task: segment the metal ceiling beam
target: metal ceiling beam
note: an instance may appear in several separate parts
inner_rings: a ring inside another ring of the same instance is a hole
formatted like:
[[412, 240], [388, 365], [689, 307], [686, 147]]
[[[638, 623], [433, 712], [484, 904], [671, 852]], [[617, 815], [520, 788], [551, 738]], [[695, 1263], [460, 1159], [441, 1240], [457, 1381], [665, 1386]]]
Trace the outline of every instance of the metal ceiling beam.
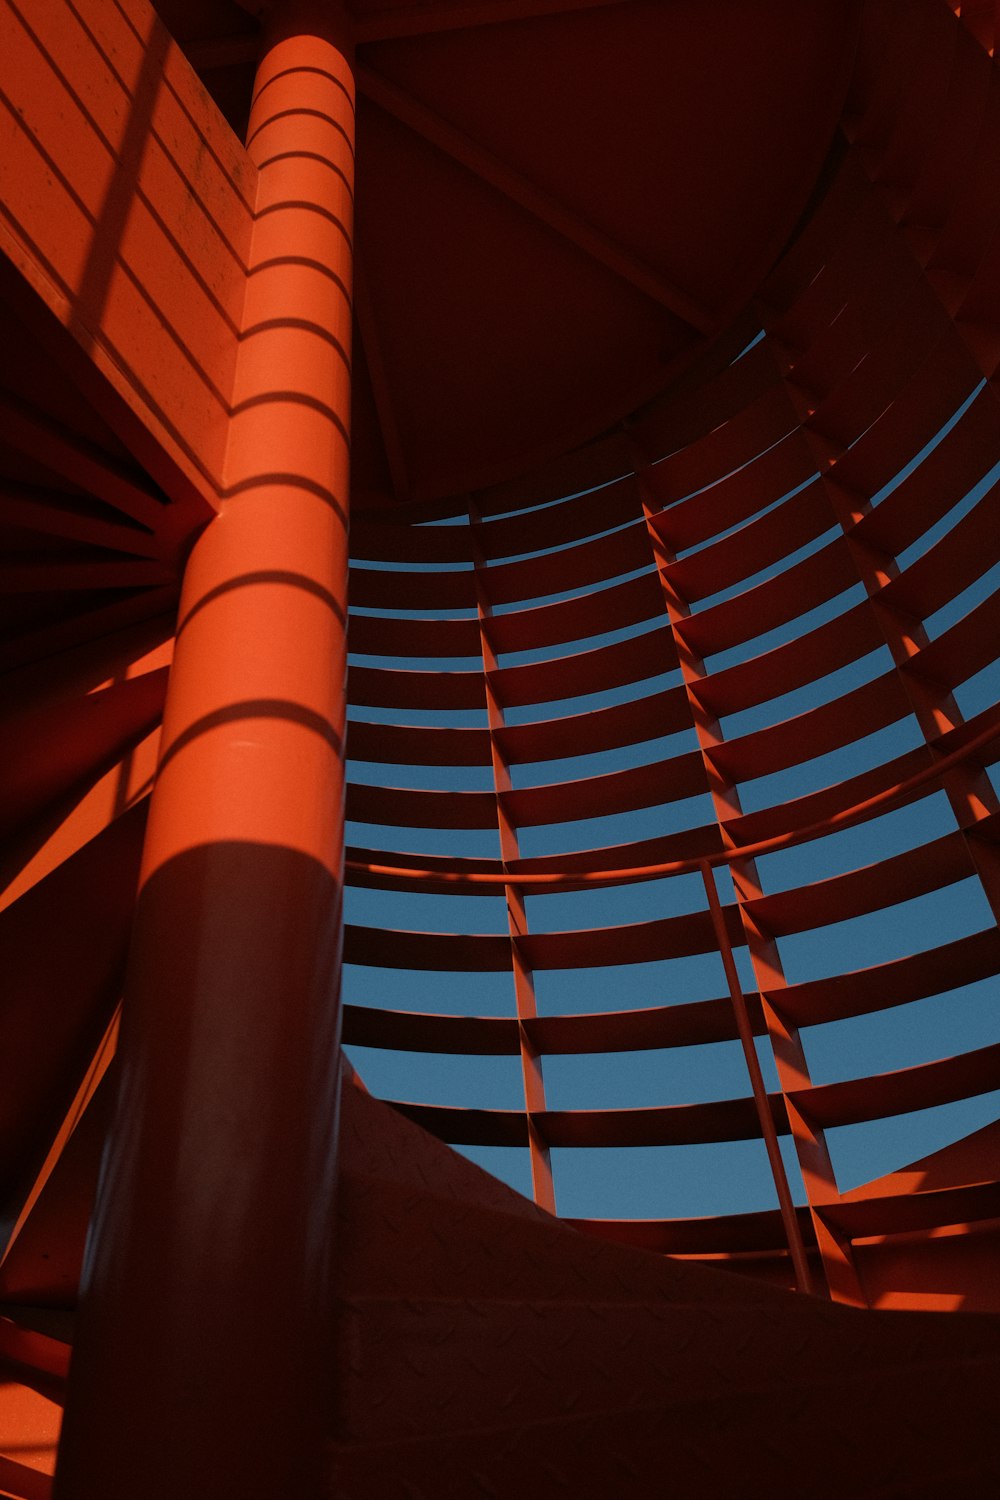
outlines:
[[359, 64], [356, 71], [359, 92], [389, 115], [482, 180], [583, 253], [705, 336], [714, 331], [715, 324], [709, 313], [684, 292], [504, 162], [393, 83], [371, 69]]
[[388, 11], [358, 18], [355, 35], [357, 43], [372, 42], [487, 26], [606, 8], [622, 4], [624, 0], [479, 0], [479, 3], [449, 4], [427, 4], [406, 9]]

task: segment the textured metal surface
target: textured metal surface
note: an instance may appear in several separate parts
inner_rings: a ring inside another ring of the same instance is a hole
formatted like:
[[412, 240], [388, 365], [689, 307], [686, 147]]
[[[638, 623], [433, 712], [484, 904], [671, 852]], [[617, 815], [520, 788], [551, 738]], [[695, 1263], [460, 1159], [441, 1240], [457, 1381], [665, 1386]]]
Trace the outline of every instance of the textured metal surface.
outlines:
[[[340, 1263], [339, 1381], [331, 1448], [332, 1494], [512, 1496], [519, 1493], [646, 1494], [662, 1472], [679, 1495], [773, 1494], [793, 1471], [798, 1492], [807, 1496], [946, 1494], [952, 1485], [979, 1484], [985, 1494], [999, 1470], [995, 1316], [866, 1313], [766, 1289], [761, 1283], [591, 1242], [556, 1224], [402, 1121], [388, 1118], [384, 1106], [349, 1089], [344, 1100], [343, 1216], [346, 1252]], [[962, 1406], [953, 1429], [939, 1414]]]
[[[394, 788], [395, 764], [462, 766], [487, 759], [482, 729], [431, 727], [442, 709], [500, 703], [508, 721], [492, 729], [516, 781], [500, 795], [509, 829], [543, 828], [711, 793], [716, 819], [693, 829], [600, 850], [495, 863], [353, 850], [360, 885], [443, 893], [460, 870], [531, 874], [661, 864], [804, 829], [904, 783], [989, 725], [990, 707], [964, 717], [954, 694], [994, 660], [1000, 631], [996, 594], [923, 628], [1000, 560], [1000, 502], [995, 484], [953, 516], [952, 511], [1000, 458], [995, 369], [996, 86], [990, 57], [945, 6], [867, 5], [857, 65], [824, 195], [807, 224], [761, 286], [745, 327], [763, 335], [746, 353], [543, 473], [474, 497], [475, 526], [355, 525], [351, 597], [365, 608], [355, 640], [366, 661], [351, 671], [355, 755], [384, 765], [384, 786], [357, 787], [348, 810], [363, 825], [486, 830], [493, 817], [488, 794]], [[941, 773], [955, 829], [862, 867], [776, 891], [747, 863], [723, 912], [726, 941], [747, 948], [756, 981], [747, 1003], [756, 1035], [767, 1034], [779, 1071], [774, 1118], [794, 1139], [827, 1280], [836, 1296], [863, 1302], [885, 1294], [876, 1244], [864, 1247], [867, 1289], [855, 1266], [824, 1132], [990, 1091], [999, 1078], [991, 1046], [934, 1061], [832, 1083], [811, 1080], [807, 1027], [885, 1010], [997, 975], [997, 797], [984, 768], [997, 760], [994, 741]], [[880, 912], [972, 877], [995, 922], [936, 948], [932, 925], [922, 953], [842, 974], [788, 983], [781, 962], [786, 940]], [[532, 1138], [560, 1147], [711, 1141], [760, 1133], [750, 1100], [664, 1104], [660, 1109], [530, 1110]], [[545, 931], [544, 891], [528, 886], [542, 930], [519, 933], [515, 959], [535, 972], [693, 956], [716, 947], [707, 911], [579, 931]], [[540, 1060], [576, 1046], [592, 1054], [710, 1039], [718, 1001], [633, 1015], [543, 1016], [523, 1023]], [[346, 1020], [348, 1040], [414, 1052], [510, 1053], [517, 1034], [498, 1019], [379, 1012], [374, 991]], [[501, 971], [513, 962], [500, 935], [398, 932], [391, 941], [362, 926], [347, 932], [349, 960], [416, 970]], [[810, 769], [814, 789], [764, 806], [753, 784], [912, 721], [919, 744], [827, 784]], [[767, 727], [732, 733], [731, 716], [818, 681], [880, 649], [887, 664], [874, 676]], [[619, 747], [686, 729], [700, 747], [646, 765], [558, 782], [546, 776], [549, 759]], [[523, 1146], [528, 1118], [508, 1110], [466, 1110], [410, 1101], [406, 1112], [449, 1140]], [[398, 654], [462, 658], [475, 648], [466, 619], [402, 622], [390, 609], [476, 609], [477, 589], [495, 653], [488, 675], [398, 663]], [[850, 591], [828, 619], [767, 650], [755, 639]], [[956, 1284], [952, 1262], [926, 1301], [992, 1298], [980, 1270]], [[426, 721], [385, 728], [364, 721], [367, 707], [421, 708]], [[919, 1222], [961, 1226], [960, 1199], [925, 1198]], [[908, 1211], [886, 1179], [879, 1233], [903, 1232]], [[561, 701], [609, 688], [629, 692], [628, 702], [587, 712]], [[717, 1221], [715, 1250], [737, 1252], [742, 1220]], [[678, 1223], [659, 1243], [711, 1242], [703, 1226]], [[592, 647], [589, 636], [631, 625], [642, 629], [620, 642]], [[680, 681], [649, 694], [643, 679], [680, 666]], [[510, 666], [508, 653], [534, 648], [542, 660]], [[420, 865], [421, 880], [393, 877], [392, 865]], [[905, 798], [916, 808], [937, 784], [932, 779]], [[827, 858], [819, 838], [800, 867]], [[391, 557], [411, 570], [388, 573], [374, 565]], [[992, 1211], [987, 1197], [976, 1214], [985, 1234]], [[751, 790], [756, 811], [741, 811], [740, 788]], [[512, 517], [519, 502], [549, 506]], [[919, 465], [912, 460], [952, 421]]]
[[[111, 1060], [153, 774], [162, 804], [182, 762], [200, 767], [146, 844], [146, 871], [183, 845], [214, 844], [139, 921], [141, 990], [156, 1012], [148, 1086], [126, 1097], [125, 1126], [147, 1119], [139, 1265], [126, 1315], [98, 1317], [92, 1356], [125, 1390], [84, 1423], [109, 1479], [65, 1482], [68, 1500], [144, 1490], [280, 1493], [298, 1463], [336, 1495], [594, 1494], [991, 1494], [998, 1484], [995, 1327], [997, 1292], [1000, 1142], [995, 1124], [847, 1191], [834, 1170], [835, 1132], [989, 1094], [1000, 1082], [996, 1040], [955, 1051], [945, 997], [1000, 972], [996, 703], [1000, 597], [982, 582], [1000, 560], [1000, 123], [996, 5], [922, 0], [700, 7], [534, 1], [355, 6], [367, 161], [403, 165], [362, 177], [351, 580], [350, 755], [375, 771], [346, 788], [346, 813], [372, 846], [350, 851], [354, 893], [434, 897], [434, 919], [358, 921], [345, 932], [349, 962], [404, 976], [385, 1006], [377, 972], [345, 1017], [346, 1042], [413, 1056], [413, 1096], [392, 1109], [350, 1087], [345, 1102], [333, 1280], [316, 1270], [331, 1208], [331, 1156], [308, 1181], [290, 1118], [326, 1137], [335, 1112], [334, 1032], [295, 1031], [310, 984], [331, 996], [310, 912], [336, 944], [337, 833], [340, 781], [305, 774], [318, 720], [301, 714], [258, 793], [201, 754], [246, 698], [263, 724], [308, 675], [304, 706], [341, 733], [343, 640], [318, 650], [314, 605], [345, 592], [322, 574], [330, 539], [293, 524], [288, 468], [346, 472], [349, 318], [343, 222], [352, 162], [338, 107], [278, 108], [283, 149], [242, 148], [209, 94], [235, 121], [258, 42], [256, 22], [234, 4], [163, 3], [180, 47], [145, 0], [4, 0], [0, 233], [0, 584], [0, 959], [0, 1488], [22, 1500], [48, 1496], [98, 1166], [118, 1075]], [[695, 1218], [555, 1220], [418, 1129], [461, 1143], [527, 1147], [539, 1204], [559, 1203], [562, 1152], [758, 1143], [768, 1135], [783, 1209]], [[553, 1082], [566, 1058], [589, 1058], [595, 1080], [626, 1054], [733, 1043], [776, 1063], [770, 1085], [590, 1108]], [[789, 960], [799, 939], [844, 921], [891, 932], [896, 904], [959, 890], [985, 916], [958, 936], [927, 926], [924, 950], [802, 978]], [[814, 1064], [812, 1027], [876, 1016], [941, 999], [938, 1055], [830, 1081]], [[717, 859], [750, 846], [716, 910], [663, 885], [657, 908], [595, 917], [593, 872]], [[895, 795], [919, 824], [937, 790], [946, 821], [856, 867], [823, 863], [847, 814]], [[429, 1093], [420, 1053], [520, 1062], [523, 1103], [467, 1108]], [[221, 535], [215, 513], [266, 471], [284, 506], [266, 540], [198, 573]], [[253, 1073], [236, 1004], [184, 1035], [178, 994], [226, 992], [204, 976], [224, 959], [240, 1002], [268, 979]], [[630, 965], [730, 959], [715, 996], [665, 984], [645, 1008]], [[755, 189], [716, 204], [745, 229], [742, 260], [679, 190], [690, 170], [717, 188], [733, 171]], [[545, 993], [555, 976], [608, 969], [623, 1008], [560, 1015]], [[222, 861], [219, 822], [244, 797], [243, 835], [278, 851], [262, 902], [243, 851]], [[508, 981], [507, 1015], [424, 1013], [437, 973], [475, 1009], [491, 975]], [[222, 1221], [259, 1170], [269, 1182], [234, 1237], [173, 1238], [206, 1206]], [[465, 904], [467, 872], [492, 877], [506, 909], [478, 932]], [[584, 79], [554, 90], [548, 63], [520, 90], [509, 79], [562, 45]], [[807, 830], [796, 879], [772, 880], [766, 852]], [[647, 160], [624, 148], [630, 130], [673, 112]], [[327, 1289], [340, 1309], [332, 1348], [307, 1312]], [[790, 143], [757, 178], [744, 165], [769, 132]], [[168, 1156], [177, 1121], [196, 1099], [184, 1171]], [[754, 107], [738, 108], [719, 61], [736, 56]], [[331, 877], [319, 888], [283, 856], [305, 846]], [[434, 856], [393, 851], [394, 829], [434, 841]], [[786, 1293], [797, 1277], [864, 1311]], [[306, 1240], [314, 1271], [305, 1290], [287, 1268]], [[213, 882], [222, 928], [195, 938]], [[211, 1324], [230, 1376], [208, 1379]], [[802, 1173], [804, 1203], [780, 1193], [785, 1168]], [[700, 152], [656, 165], [693, 128]], [[228, 1128], [237, 1164], [212, 1179]], [[609, 57], [628, 42], [632, 66], [611, 79]], [[668, 821], [699, 796], [694, 828]], [[569, 836], [592, 817], [617, 834]]]

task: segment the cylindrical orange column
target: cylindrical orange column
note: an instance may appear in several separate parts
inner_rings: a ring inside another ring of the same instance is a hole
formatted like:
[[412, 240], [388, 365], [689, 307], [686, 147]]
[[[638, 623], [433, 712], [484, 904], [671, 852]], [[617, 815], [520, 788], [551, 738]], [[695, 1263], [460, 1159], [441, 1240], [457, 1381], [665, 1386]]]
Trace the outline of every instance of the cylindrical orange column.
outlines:
[[257, 207], [228, 449], [227, 499], [192, 552], [185, 580], [157, 784], [153, 797], [122, 1031], [120, 1100], [95, 1211], [56, 1493], [63, 1500], [175, 1500], [181, 1497], [314, 1497], [324, 1492], [323, 1444], [332, 1415], [332, 1352], [327, 1306], [338, 1092], [346, 644], [347, 527], [354, 92], [346, 20], [336, 0], [284, 0], [270, 15], [247, 144], [259, 172]]

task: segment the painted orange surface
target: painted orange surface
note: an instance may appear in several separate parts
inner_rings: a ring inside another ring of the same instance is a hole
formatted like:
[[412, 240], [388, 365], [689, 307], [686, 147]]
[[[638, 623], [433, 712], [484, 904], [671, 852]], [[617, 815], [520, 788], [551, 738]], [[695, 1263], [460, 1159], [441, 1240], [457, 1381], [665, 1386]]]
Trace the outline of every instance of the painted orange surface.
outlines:
[[[809, 1028], [922, 1000], [1000, 972], [995, 709], [962, 716], [961, 689], [997, 657], [998, 595], [929, 628], [1000, 560], [999, 487], [941, 526], [998, 458], [1000, 166], [995, 8], [913, 0], [653, 4], [651, 0], [474, 0], [469, 5], [282, 0], [264, 27], [228, 0], [2, 0], [0, 15], [0, 331], [14, 356], [0, 372], [0, 669], [0, 959], [7, 983], [0, 1006], [0, 1491], [47, 1498], [71, 1343], [75, 1352], [58, 1499], [467, 1492], [470, 1473], [496, 1494], [651, 1493], [667, 1470], [680, 1493], [992, 1493], [997, 1477], [997, 1128], [842, 1193], [825, 1133], [987, 1093], [997, 1080], [996, 1044], [833, 1083], [813, 1079]], [[512, 979], [515, 1008], [504, 1018], [347, 1006], [349, 1044], [519, 1061], [523, 1108], [379, 1102], [340, 1078], [340, 946], [353, 964]], [[558, 1151], [766, 1141], [780, 1209], [702, 1219], [555, 1220]], [[394, 931], [341, 923], [344, 816], [374, 827], [491, 832], [501, 857], [468, 861], [349, 850], [349, 880], [432, 895], [493, 885], [507, 901], [502, 931]], [[549, 1058], [731, 1042], [740, 1037], [751, 1076], [743, 1096], [620, 1108], [553, 1108], [544, 1083]], [[918, 954], [789, 983], [782, 955], [794, 937], [968, 881], [994, 923]], [[753, 859], [942, 786], [948, 830], [861, 868], [766, 890]], [[532, 892], [722, 863], [734, 890], [691, 911], [563, 931], [528, 925]], [[729, 995], [582, 1014], [538, 1015], [539, 978], [563, 970], [721, 954]], [[524, 859], [525, 831], [702, 795], [708, 822], [610, 848]], [[918, 743], [844, 780], [745, 812], [740, 787], [851, 746], [907, 718]], [[351, 755], [394, 766], [484, 767], [478, 792], [345, 783], [347, 695], [358, 708], [400, 709], [399, 724], [352, 723]], [[730, 718], [812, 685], [880, 649], [882, 675], [774, 724], [732, 734]], [[534, 1205], [488, 1178], [434, 1139], [529, 1149]], [[688, 744], [645, 763], [559, 781], [549, 761], [631, 748], [684, 730]], [[851, 590], [848, 605], [769, 649], [755, 640]], [[807, 1202], [791, 1202], [778, 1137], [790, 1138]], [[353, 506], [351, 648], [367, 660], [347, 674], [348, 512]], [[544, 705], [609, 690], [622, 701], [560, 715]], [[760, 1041], [778, 1064], [770, 1094], [755, 1060]], [[451, 710], [479, 711], [475, 728], [435, 725]], [[733, 952], [744, 946], [756, 988], [744, 994]], [[962, 406], [934, 453], [902, 472]], [[678, 680], [643, 697], [650, 675], [677, 669]]]

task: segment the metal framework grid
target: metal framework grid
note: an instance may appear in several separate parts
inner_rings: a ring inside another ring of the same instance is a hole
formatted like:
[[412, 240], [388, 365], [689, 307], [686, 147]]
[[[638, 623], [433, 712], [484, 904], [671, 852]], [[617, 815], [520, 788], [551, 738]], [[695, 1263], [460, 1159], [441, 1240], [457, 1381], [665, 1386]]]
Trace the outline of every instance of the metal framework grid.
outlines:
[[[539, 1222], [404, 1131], [400, 1115], [449, 1143], [527, 1147], [538, 1208], [554, 1208], [551, 1149], [765, 1140], [779, 1208], [712, 1219], [573, 1223], [598, 1239], [590, 1307], [605, 1306], [616, 1275], [646, 1322], [662, 1290], [638, 1259], [607, 1260], [605, 1241], [741, 1269], [756, 1279], [671, 1283], [674, 1304], [707, 1303], [758, 1342], [769, 1319], [787, 1350], [814, 1314], [779, 1312], [772, 1282], [864, 1307], [997, 1309], [997, 1127], [851, 1192], [838, 1192], [824, 1131], [986, 1093], [997, 1086], [1000, 1043], [892, 1073], [813, 1085], [801, 1029], [897, 1006], [994, 976], [1000, 966], [996, 705], [964, 715], [955, 696], [1000, 658], [1000, 593], [985, 597], [938, 632], [932, 621], [1000, 561], [998, 485], [961, 504], [999, 462], [1000, 160], [995, 6], [880, 3], [863, 6], [859, 55], [831, 160], [808, 217], [741, 315], [670, 390], [597, 439], [515, 481], [392, 511], [356, 510], [351, 530], [351, 652], [386, 663], [350, 667], [350, 757], [393, 766], [490, 768], [491, 790], [442, 792], [348, 784], [345, 816], [357, 825], [498, 831], [501, 858], [459, 860], [349, 847], [348, 885], [429, 894], [502, 893], [507, 934], [394, 933], [348, 924], [343, 955], [350, 964], [469, 974], [510, 971], [517, 1010], [508, 1019], [344, 1006], [344, 1042], [370, 1048], [520, 1058], [525, 1108], [506, 1111], [396, 1103], [394, 1116], [347, 1090], [341, 1212], [378, 1201], [371, 1137], [414, 1172], [409, 1221], [369, 1254], [400, 1294], [431, 1295], [404, 1276], [402, 1243], [439, 1235], [440, 1204], [413, 1208], [413, 1183], [437, 1174], [476, 1231], [479, 1257], [505, 1214], [527, 1298], [555, 1301], [553, 1269], [530, 1288]], [[144, 838], [147, 900], [133, 959], [152, 992], [184, 900], [153, 877], [184, 853], [182, 832], [225, 825], [229, 807], [175, 803], [145, 839], [150, 788], [158, 766], [163, 809], [192, 724], [219, 710], [183, 672], [160, 747], [184, 561], [218, 501], [260, 484], [260, 450], [289, 419], [265, 406], [275, 348], [252, 349], [288, 310], [245, 301], [240, 275], [271, 266], [261, 210], [268, 183], [295, 233], [272, 156], [245, 157], [219, 121], [205, 125], [196, 78], [144, 5], [95, 2], [84, 9], [101, 61], [69, 46], [69, 10], [4, 6], [9, 72], [83, 99], [97, 138], [119, 140], [106, 70], [119, 66], [165, 160], [118, 140], [147, 217], [129, 220], [124, 285], [110, 255], [81, 255], [71, 220], [31, 201], [42, 171], [16, 121], [4, 194], [4, 299], [24, 340], [19, 378], [0, 391], [11, 606], [3, 652], [11, 705], [2, 729], [5, 844], [0, 946], [9, 974], [1, 1128], [5, 1231], [0, 1265], [0, 1403], [15, 1441], [0, 1431], [0, 1491], [27, 1500], [48, 1493], [87, 1223], [115, 1085], [118, 1010]], [[546, 1107], [545, 1059], [737, 1040], [745, 1047], [748, 1093], [724, 1102], [591, 1111]], [[782, 941], [974, 878], [995, 919], [986, 930], [868, 969], [790, 985], [782, 968]], [[124, 1494], [156, 1446], [139, 1398], [109, 1470], [110, 1392], [144, 1380], [99, 1331], [115, 1305], [134, 1340], [140, 1296], [97, 1255], [72, 1460], [58, 1494]], [[461, 1433], [431, 1452], [426, 1412], [401, 1436], [385, 1413], [437, 1369], [381, 1374], [382, 1426], [340, 1428], [336, 1493], [444, 1493], [439, 1463], [474, 1474], [480, 1449]], [[666, 959], [719, 952], [730, 992], [714, 999], [596, 1014], [538, 1015], [535, 977], [544, 971]], [[941, 787], [955, 819], [952, 832], [858, 870], [765, 894], [756, 860], [922, 798]], [[573, 932], [532, 932], [524, 903], [533, 895], [701, 871], [705, 905], [688, 915]], [[319, 1367], [304, 1357], [287, 1390], [255, 1409], [242, 1387], [211, 1416], [224, 1463], [204, 1493], [316, 1493], [315, 1468], [266, 1470], [248, 1435], [264, 1410], [298, 1442], [296, 1403]], [[606, 850], [523, 858], [523, 830], [632, 811], [702, 794], [715, 813], [703, 826]], [[907, 718], [920, 728], [916, 749], [776, 806], [743, 812], [740, 788], [858, 742]], [[879, 651], [892, 658], [880, 675], [782, 722], [734, 736], [725, 721]], [[936, 1338], [901, 1320], [892, 1360], [913, 1437], [959, 1365], [916, 1376]], [[684, 732], [694, 745], [671, 760], [548, 784], [545, 763]], [[580, 1487], [572, 1462], [525, 1489], [522, 1466], [538, 1463], [536, 1391], [490, 1471], [500, 1494]], [[663, 1438], [636, 1395], [600, 1432], [622, 1434], [621, 1468], [642, 1493]], [[235, 573], [200, 543], [179, 610], [187, 651]], [[164, 225], [185, 221], [177, 184], [185, 172], [218, 231], [184, 263], [163, 254]], [[239, 567], [251, 574], [273, 545], [310, 571], [317, 538], [306, 506], [284, 533], [247, 531]], [[339, 900], [324, 828], [312, 833], [325, 876], [290, 860], [267, 879], [335, 912]], [[193, 399], [187, 375], [157, 395], [141, 380], [180, 332], [214, 376]], [[670, 671], [673, 685], [583, 714], [532, 719], [516, 710], [638, 684]], [[101, 173], [61, 135], [67, 198], [93, 228]], [[315, 598], [342, 600], [342, 555], [270, 629], [310, 630]], [[325, 1170], [324, 1141], [307, 1139], [317, 1167], [287, 1188], [274, 1219], [308, 1216]], [[366, 721], [374, 709], [486, 712], [480, 729]], [[858, 601], [766, 652], [753, 642], [852, 589]], [[290, 1265], [282, 1253], [241, 1291], [242, 1306], [267, 1309]], [[314, 1310], [307, 1296], [292, 1329], [266, 1345], [276, 1386]], [[883, 1436], [825, 1387], [822, 1423], [855, 1422], [869, 1457]], [[688, 1494], [723, 1494], [721, 1472], [684, 1454], [679, 1469]], [[968, 1398], [962, 1435], [972, 1484], [989, 1409]], [[259, 75], [256, 128], [295, 131], [295, 109], [273, 108]], [[968, 1321], [962, 1357], [985, 1371], [993, 1325]], [[808, 1201], [793, 1206], [778, 1137], [791, 1136]], [[164, 1388], [196, 1343], [187, 1335], [158, 1345]], [[302, 294], [309, 316], [337, 328], [339, 291]], [[829, 1379], [846, 1381], [855, 1345], [831, 1332]], [[412, 658], [480, 658], [481, 670], [403, 670]], [[517, 1333], [510, 1380], [529, 1391], [530, 1339]], [[248, 1320], [232, 1340], [231, 1370], [258, 1352]], [[780, 1090], [767, 1095], [754, 1038], [772, 1048]], [[378, 380], [371, 315], [358, 288], [369, 369]], [[375, 1296], [349, 1250], [349, 1297]], [[561, 1261], [585, 1281], [578, 1241], [559, 1240]], [[73, 339], [72, 350], [24, 299], [24, 286]], [[706, 1340], [673, 1305], [673, 1337]], [[751, 1438], [761, 1417], [749, 1400], [734, 1422]], [[742, 987], [733, 953], [746, 947], [755, 987]], [[167, 1194], [144, 1205], [166, 1223], [179, 1204]], [[734, 899], [720, 899], [713, 868], [731, 869]], [[191, 167], [195, 118], [211, 149]], [[852, 1481], [834, 1465], [816, 1496]], [[457, 1249], [435, 1292], [463, 1275]], [[289, 1173], [276, 1146], [267, 1191]], [[544, 660], [507, 666], [509, 654], [545, 651]], [[344, 709], [322, 705], [323, 739]], [[209, 286], [214, 323], [191, 293]], [[612, 630], [618, 643], [573, 649]], [[777, 1481], [761, 1457], [760, 1494]], [[242, 875], [226, 871], [230, 909]]]
[[[997, 759], [995, 707], [965, 720], [953, 692], [997, 658], [998, 597], [988, 597], [931, 642], [922, 623], [972, 586], [1000, 557], [996, 486], [950, 525], [950, 513], [1000, 459], [1000, 425], [990, 324], [992, 220], [969, 246], [971, 202], [990, 192], [995, 153], [987, 93], [968, 84], [991, 70], [982, 52], [934, 16], [917, 59], [901, 27], [894, 37], [907, 88], [931, 91], [943, 114], [890, 115], [899, 82], [890, 45], [868, 93], [856, 92], [843, 123], [847, 145], [819, 210], [765, 283], [734, 338], [764, 337], [681, 400], [669, 399], [538, 479], [476, 496], [467, 528], [354, 523], [354, 559], [421, 566], [412, 574], [354, 567], [352, 649], [387, 663], [351, 669], [351, 754], [360, 761], [442, 766], [493, 763], [496, 794], [351, 787], [347, 817], [371, 824], [500, 829], [503, 864], [462, 861], [507, 894], [511, 939], [347, 930], [345, 956], [355, 963], [474, 973], [512, 967], [518, 1017], [509, 1021], [346, 1007], [344, 1039], [372, 1047], [522, 1055], [526, 1113], [401, 1105], [408, 1116], [453, 1143], [530, 1146], [536, 1201], [552, 1204], [548, 1147], [678, 1144], [762, 1135], [771, 1121], [794, 1137], [809, 1212], [601, 1227], [629, 1242], [681, 1254], [816, 1250], [833, 1294], [861, 1303], [891, 1291], [907, 1253], [895, 1236], [993, 1220], [997, 1203], [978, 1162], [958, 1163], [952, 1192], [915, 1193], [911, 1171], [838, 1195], [823, 1130], [953, 1100], [996, 1087], [997, 1047], [852, 1082], [812, 1086], [799, 1028], [901, 1004], [996, 973], [1000, 952], [996, 928], [881, 966], [789, 987], [781, 970], [781, 937], [886, 908], [974, 873], [998, 916], [997, 798], [984, 769]], [[768, 1100], [592, 1112], [546, 1110], [541, 1070], [545, 1054], [685, 1046], [739, 1035], [730, 998], [599, 1015], [537, 1016], [531, 986], [535, 970], [666, 959], [721, 944], [748, 946], [758, 992], [745, 998], [752, 1032], [771, 1038], [782, 1092]], [[737, 898], [714, 925], [708, 913], [585, 932], [529, 933], [521, 885], [497, 872], [561, 873], [669, 866], [810, 830], [814, 835], [936, 790], [945, 787], [956, 831], [911, 851], [825, 881], [765, 896], [753, 859], [727, 853]], [[627, 811], [709, 791], [718, 821], [680, 834], [589, 854], [521, 860], [517, 829]], [[739, 786], [861, 739], [913, 714], [922, 745], [845, 781], [749, 815], [741, 812]], [[719, 721], [830, 674], [884, 646], [892, 668], [796, 717], [728, 739]], [[672, 759], [587, 779], [545, 786], [544, 763], [695, 728], [698, 747]], [[481, 890], [446, 861], [351, 850], [353, 882], [428, 892]], [[680, 684], [595, 712], [506, 725], [503, 709], [620, 687], [675, 668]], [[479, 709], [485, 694], [490, 727], [450, 731], [363, 722], [364, 709]], [[753, 639], [861, 583], [866, 598], [769, 653], [754, 653]], [[481, 654], [485, 673], [392, 670], [392, 658]], [[705, 609], [699, 605], [835, 529], [829, 540], [771, 577]], [[662, 626], [616, 644], [573, 653], [574, 640], [662, 618]], [[413, 621], [378, 610], [477, 610], [479, 619]], [[909, 473], [911, 461], [964, 404], [962, 415], [930, 455]], [[542, 646], [552, 659], [505, 669], [501, 657]], [[512, 790], [509, 767], [531, 763], [539, 785]], [[895, 560], [935, 527], [934, 539], [902, 573]], [[743, 646], [740, 663], [712, 673], [705, 659]], [[581, 496], [527, 515], [509, 512], [571, 491]], [[956, 174], [954, 141], [977, 142]], [[535, 607], [521, 602], [565, 592], [573, 598]], [[469, 571], [435, 572], [432, 565], [460, 563]]]

